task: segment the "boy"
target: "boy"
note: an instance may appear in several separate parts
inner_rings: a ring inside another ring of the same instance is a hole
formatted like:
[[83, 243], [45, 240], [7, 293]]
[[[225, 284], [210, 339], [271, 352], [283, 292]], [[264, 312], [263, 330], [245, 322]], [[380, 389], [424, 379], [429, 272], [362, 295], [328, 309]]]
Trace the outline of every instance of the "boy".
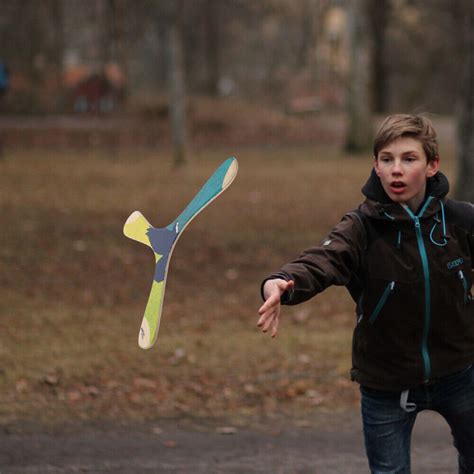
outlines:
[[294, 305], [309, 299], [331, 285], [345, 285], [356, 302], [357, 321], [353, 337], [353, 365], [350, 378], [360, 384], [362, 414], [366, 451], [372, 473], [410, 473], [410, 438], [417, 414], [425, 408], [439, 412], [449, 423], [459, 455], [459, 473], [474, 473], [474, 306], [471, 295], [474, 243], [474, 205], [445, 198], [449, 188], [448, 180], [440, 171], [436, 131], [426, 117], [398, 114], [387, 117], [374, 139], [374, 169], [362, 191], [367, 198], [356, 211], [347, 214], [320, 246], [308, 249], [297, 259], [266, 279], [262, 285], [263, 304], [259, 310], [258, 326], [266, 333], [270, 328], [273, 338], [277, 333], [281, 304]]

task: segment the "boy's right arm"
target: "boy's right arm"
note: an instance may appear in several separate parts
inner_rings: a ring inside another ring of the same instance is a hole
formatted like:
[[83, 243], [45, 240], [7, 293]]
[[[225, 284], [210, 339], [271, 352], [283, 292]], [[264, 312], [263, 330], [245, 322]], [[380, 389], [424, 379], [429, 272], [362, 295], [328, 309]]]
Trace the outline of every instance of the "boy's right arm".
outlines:
[[292, 305], [301, 303], [321, 292], [331, 285], [338, 285], [345, 286], [350, 283], [354, 275], [358, 274], [367, 242], [364, 225], [354, 213], [348, 213], [332, 230], [326, 237], [321, 245], [307, 249], [300, 257], [285, 265], [276, 273], [272, 274], [270, 278], [280, 278], [284, 280], [294, 282], [290, 290], [283, 293], [281, 303], [285, 305]]
[[273, 337], [275, 337], [278, 329], [281, 304], [297, 304], [308, 299], [331, 285], [345, 285], [349, 283], [354, 272], [358, 270], [362, 253], [366, 243], [365, 231], [359, 218], [355, 217], [349, 213], [342, 220], [329, 234], [321, 246], [310, 249], [304, 253], [301, 257], [286, 265], [278, 272], [273, 274], [263, 282], [261, 289], [262, 296], [265, 302], [259, 310], [258, 326], [266, 333], [271, 327]]

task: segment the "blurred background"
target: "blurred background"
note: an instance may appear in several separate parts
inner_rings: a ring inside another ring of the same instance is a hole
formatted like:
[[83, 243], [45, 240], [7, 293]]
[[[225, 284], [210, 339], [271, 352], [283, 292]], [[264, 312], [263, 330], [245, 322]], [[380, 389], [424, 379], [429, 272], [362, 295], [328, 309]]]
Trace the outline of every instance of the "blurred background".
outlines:
[[[391, 112], [428, 113], [440, 135], [442, 167], [457, 198], [474, 201], [474, 61], [473, 4], [471, 0], [133, 0], [3, 0], [0, 12], [0, 207], [3, 223], [0, 240], [0, 421], [7, 424], [26, 419], [53, 423], [74, 419], [148, 419], [157, 417], [216, 416], [244, 419], [299, 413], [304, 418], [309, 410], [344, 410], [357, 406], [357, 390], [348, 379], [354, 306], [344, 290], [336, 287], [301, 307], [286, 309], [279, 337], [274, 341], [259, 334], [256, 325], [260, 280], [306, 247], [319, 241], [340, 218], [363, 199], [359, 191], [370, 171], [372, 138], [379, 122]], [[136, 342], [154, 268], [151, 252], [122, 236], [122, 226], [129, 214], [137, 208], [156, 226], [165, 226], [176, 217], [222, 161], [230, 154], [238, 157], [241, 171], [232, 187], [190, 225], [172, 256], [159, 340], [151, 351], [140, 351]]]

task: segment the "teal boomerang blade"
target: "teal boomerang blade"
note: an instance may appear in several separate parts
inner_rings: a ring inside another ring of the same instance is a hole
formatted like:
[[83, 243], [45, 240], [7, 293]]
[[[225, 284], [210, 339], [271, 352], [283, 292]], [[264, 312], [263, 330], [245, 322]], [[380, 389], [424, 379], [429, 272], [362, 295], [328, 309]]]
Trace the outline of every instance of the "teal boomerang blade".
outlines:
[[125, 222], [123, 230], [125, 236], [151, 247], [155, 255], [156, 266], [151, 290], [145, 310], [138, 338], [139, 346], [144, 349], [151, 348], [154, 344], [158, 334], [165, 291], [167, 272], [172, 253], [179, 237], [192, 219], [223, 192], [235, 179], [238, 169], [238, 164], [236, 158], [232, 157], [221, 164], [179, 216], [165, 228], [154, 228], [139, 211], [134, 211]]

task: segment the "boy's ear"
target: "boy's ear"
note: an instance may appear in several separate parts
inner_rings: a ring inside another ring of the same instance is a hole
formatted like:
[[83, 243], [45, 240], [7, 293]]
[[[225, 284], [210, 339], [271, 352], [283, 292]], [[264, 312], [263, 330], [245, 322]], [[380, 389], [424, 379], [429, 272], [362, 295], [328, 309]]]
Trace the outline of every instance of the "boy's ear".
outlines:
[[374, 169], [378, 177], [379, 176], [380, 178], [380, 173], [378, 167], [378, 162], [377, 157], [374, 156]]
[[439, 170], [440, 166], [440, 161], [438, 156], [434, 158], [428, 163], [427, 176], [429, 178], [433, 177]]

